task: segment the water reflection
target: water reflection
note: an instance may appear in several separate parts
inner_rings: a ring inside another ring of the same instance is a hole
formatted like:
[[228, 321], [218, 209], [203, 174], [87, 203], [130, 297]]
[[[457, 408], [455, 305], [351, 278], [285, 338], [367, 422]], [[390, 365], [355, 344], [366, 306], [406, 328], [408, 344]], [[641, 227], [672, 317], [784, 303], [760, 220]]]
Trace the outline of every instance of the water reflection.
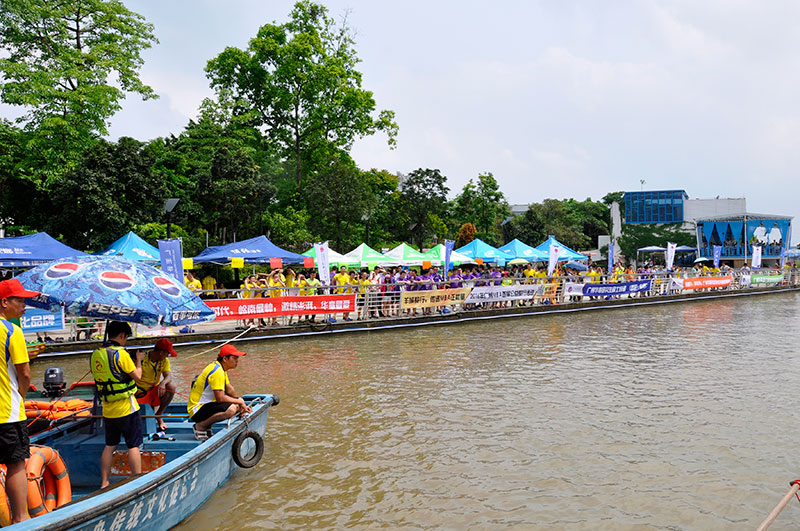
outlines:
[[[753, 529], [785, 493], [788, 481], [800, 475], [794, 451], [799, 432], [794, 404], [800, 366], [793, 347], [800, 302], [795, 294], [593, 312], [484, 321], [477, 323], [314, 339], [239, 344], [249, 354], [230, 376], [238, 391], [274, 391], [283, 401], [271, 413], [264, 460], [251, 471], [240, 471], [179, 529], [277, 529], [401, 527], [579, 529]], [[184, 389], [214, 354], [189, 359], [202, 348], [182, 349], [174, 361], [180, 386]], [[796, 528], [800, 523], [800, 508], [790, 504], [774, 528]], [[67, 364], [70, 375], [85, 371], [85, 360]]]

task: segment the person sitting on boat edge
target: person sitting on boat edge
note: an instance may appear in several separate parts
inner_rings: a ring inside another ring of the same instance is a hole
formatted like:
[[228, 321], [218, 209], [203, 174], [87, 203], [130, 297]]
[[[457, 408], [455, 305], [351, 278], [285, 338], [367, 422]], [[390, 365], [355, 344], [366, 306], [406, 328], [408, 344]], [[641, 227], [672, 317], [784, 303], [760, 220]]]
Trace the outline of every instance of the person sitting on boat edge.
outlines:
[[164, 431], [168, 428], [162, 417], [166, 408], [173, 398], [176, 391], [176, 386], [172, 378], [169, 358], [178, 356], [170, 340], [166, 338], [161, 338], [156, 343], [153, 349], [145, 354], [141, 362], [142, 374], [141, 379], [137, 383], [136, 399], [139, 404], [150, 404], [155, 411], [159, 431]]
[[221, 346], [217, 359], [206, 367], [193, 382], [187, 406], [188, 413], [191, 421], [195, 423], [193, 427], [195, 438], [200, 441], [205, 441], [212, 435], [211, 428], [213, 424], [230, 418], [239, 413], [248, 413], [252, 410], [236, 393], [229, 380], [227, 372], [232, 369], [236, 368], [240, 357], [247, 354], [238, 350], [231, 343]]
[[133, 475], [141, 474], [141, 457], [139, 448], [143, 441], [142, 423], [135, 394], [138, 382], [142, 377], [141, 354], [134, 361], [124, 347], [132, 331], [130, 325], [124, 322], [115, 321], [109, 323], [106, 330], [108, 339], [102, 346], [91, 354], [91, 368], [102, 407], [102, 414], [106, 425], [105, 446], [101, 455], [101, 489], [108, 486], [113, 454], [123, 435], [128, 449], [128, 462]]
[[13, 523], [29, 520], [27, 502], [28, 483], [24, 461], [30, 456], [26, 414], [24, 404], [25, 396], [30, 384], [30, 367], [27, 347], [22, 329], [16, 324], [11, 323], [11, 319], [17, 320], [25, 313], [25, 299], [39, 295], [39, 293], [25, 290], [17, 278], [0, 282], [0, 350], [7, 364], [0, 364], [0, 463], [6, 466], [5, 488], [10, 507]]

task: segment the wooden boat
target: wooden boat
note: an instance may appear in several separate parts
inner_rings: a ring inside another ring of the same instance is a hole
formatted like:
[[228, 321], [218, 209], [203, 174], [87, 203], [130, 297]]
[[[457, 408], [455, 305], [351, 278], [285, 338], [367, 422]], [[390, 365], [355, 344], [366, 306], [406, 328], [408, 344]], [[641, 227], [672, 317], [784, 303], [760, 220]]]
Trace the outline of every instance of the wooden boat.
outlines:
[[[259, 461], [263, 452], [263, 439], [270, 407], [279, 403], [278, 396], [267, 394], [253, 394], [242, 397], [254, 408], [247, 417], [218, 423], [212, 427], [213, 436], [201, 443], [194, 438], [184, 403], [170, 404], [163, 418], [168, 427], [166, 433], [172, 440], [146, 437], [141, 447], [143, 474], [133, 477], [128, 476], [125, 443], [119, 444], [112, 468], [112, 486], [98, 491], [100, 480], [100, 455], [104, 446], [104, 431], [98, 418], [57, 421], [40, 433], [31, 436], [31, 445], [42, 445], [57, 450], [67, 467], [72, 493], [72, 502], [28, 521], [10, 526], [14, 530], [113, 529], [161, 530], [171, 528], [191, 514], [223, 483], [237, 467], [249, 468]], [[158, 428], [151, 407], [142, 408], [144, 434], [155, 434]]]

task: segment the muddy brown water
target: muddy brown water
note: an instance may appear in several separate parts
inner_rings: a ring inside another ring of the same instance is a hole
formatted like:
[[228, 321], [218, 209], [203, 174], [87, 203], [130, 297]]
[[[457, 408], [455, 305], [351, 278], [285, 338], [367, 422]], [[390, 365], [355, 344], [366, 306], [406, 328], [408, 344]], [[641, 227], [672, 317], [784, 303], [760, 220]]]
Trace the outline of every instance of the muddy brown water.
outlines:
[[[252, 470], [239, 470], [194, 514], [175, 529], [432, 529], [754, 529], [788, 490], [788, 481], [800, 477], [800, 361], [797, 356], [800, 294], [777, 295], [498, 320], [316, 338], [238, 343], [249, 354], [229, 376], [237, 391], [278, 393], [282, 403], [270, 411], [264, 459]], [[215, 354], [192, 357], [207, 347], [181, 348], [172, 365], [182, 392]], [[38, 383], [46, 365], [62, 365], [72, 381], [88, 371], [86, 358], [34, 362], [34, 383]], [[795, 501], [787, 507], [772, 529], [800, 528], [800, 505]]]

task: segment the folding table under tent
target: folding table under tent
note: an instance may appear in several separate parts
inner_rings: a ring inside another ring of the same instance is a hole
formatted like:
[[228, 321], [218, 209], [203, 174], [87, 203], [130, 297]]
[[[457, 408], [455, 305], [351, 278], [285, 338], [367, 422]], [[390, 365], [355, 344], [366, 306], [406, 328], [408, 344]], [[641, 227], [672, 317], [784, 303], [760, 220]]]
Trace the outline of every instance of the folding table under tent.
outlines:
[[148, 243], [132, 231], [120, 238], [113, 243], [103, 251], [97, 254], [103, 256], [121, 256], [136, 261], [147, 263], [160, 263], [160, 254], [159, 249]]
[[88, 256], [87, 254], [72, 248], [58, 241], [45, 232], [40, 232], [34, 234], [16, 237], [0, 238], [0, 267], [26, 268], [63, 258]]

